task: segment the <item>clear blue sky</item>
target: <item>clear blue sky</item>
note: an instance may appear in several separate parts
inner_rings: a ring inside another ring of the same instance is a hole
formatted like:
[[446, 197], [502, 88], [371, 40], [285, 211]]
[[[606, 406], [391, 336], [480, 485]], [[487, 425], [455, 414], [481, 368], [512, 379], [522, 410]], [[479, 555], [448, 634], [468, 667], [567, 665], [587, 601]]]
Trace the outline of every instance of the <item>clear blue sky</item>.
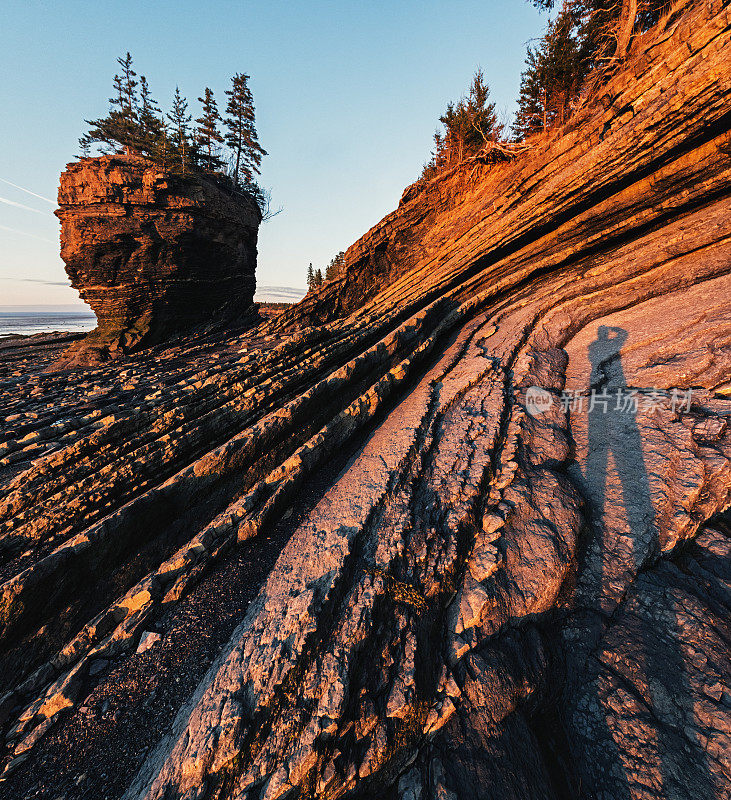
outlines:
[[[258, 279], [259, 284], [302, 287], [308, 262], [322, 266], [396, 206], [403, 188], [417, 177], [430, 152], [435, 125], [447, 102], [463, 94], [477, 65], [482, 66], [499, 110], [512, 115], [528, 40], [541, 34], [546, 19], [524, 0], [404, 0], [227, 2], [192, 2], [188, 0], [144, 2], [3, 0], [0, 52], [0, 305], [62, 304], [80, 302], [68, 284], [58, 253], [58, 224], [52, 214], [60, 170], [78, 153], [77, 139], [84, 131], [83, 119], [105, 114], [118, 55], [131, 51], [138, 73], [147, 75], [154, 96], [165, 109], [177, 83], [191, 102], [209, 85], [221, 104], [231, 75], [240, 70], [251, 75], [261, 142], [270, 154], [263, 162], [262, 183], [272, 189], [275, 204], [285, 211], [264, 225], [260, 231]], [[38, 198], [10, 185], [8, 181], [42, 196]]]

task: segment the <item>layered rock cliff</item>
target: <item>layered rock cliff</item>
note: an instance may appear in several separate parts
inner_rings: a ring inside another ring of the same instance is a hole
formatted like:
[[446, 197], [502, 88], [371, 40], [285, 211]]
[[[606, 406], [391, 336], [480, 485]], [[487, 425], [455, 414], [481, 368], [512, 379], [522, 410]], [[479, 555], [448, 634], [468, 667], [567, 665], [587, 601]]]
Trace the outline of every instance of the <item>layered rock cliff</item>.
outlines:
[[2, 379], [8, 440], [2, 447], [2, 698], [0, 704], [8, 749], [1, 797], [256, 798], [342, 797], [556, 799], [725, 798], [731, 793], [729, 674], [731, 517], [731, 17], [722, 1], [680, 5], [658, 28], [636, 42], [626, 64], [566, 126], [508, 166], [467, 165], [411, 197], [349, 250], [346, 277], [257, 329], [144, 353], [120, 372], [107, 367], [62, 376], [41, 372], [51, 354], [10, 361]]
[[192, 330], [195, 326], [240, 322], [253, 314], [257, 235], [261, 214], [255, 200], [247, 194], [234, 194], [210, 180], [194, 174], [174, 175], [138, 157], [111, 155], [72, 162], [61, 176], [57, 215], [61, 221], [61, 255], [73, 286], [96, 313], [99, 327], [81, 344], [73, 347], [67, 357], [69, 363], [93, 362], [132, 352]]

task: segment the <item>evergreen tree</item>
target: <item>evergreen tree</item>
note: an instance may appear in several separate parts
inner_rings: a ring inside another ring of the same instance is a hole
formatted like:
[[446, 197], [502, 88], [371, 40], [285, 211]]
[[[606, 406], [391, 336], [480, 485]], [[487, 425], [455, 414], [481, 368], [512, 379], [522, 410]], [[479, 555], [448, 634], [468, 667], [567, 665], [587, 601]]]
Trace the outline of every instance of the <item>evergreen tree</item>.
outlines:
[[445, 138], [445, 147], [456, 154], [458, 161], [467, 156], [473, 155], [488, 142], [497, 140], [502, 129], [497, 120], [494, 103], [488, 103], [489, 95], [489, 88], [485, 82], [482, 70], [478, 69], [469, 88], [468, 95], [456, 104], [449, 103], [444, 115], [439, 118], [446, 131]]
[[192, 116], [188, 112], [187, 100], [180, 94], [179, 87], [176, 86], [172, 108], [167, 117], [170, 123], [170, 133], [171, 153], [184, 174], [193, 162], [192, 144], [190, 139], [188, 126], [192, 120]]
[[314, 285], [317, 287], [322, 286], [323, 282], [323, 275], [322, 271], [319, 267], [315, 272], [314, 277]]
[[112, 151], [123, 150], [128, 153], [139, 152], [142, 146], [139, 135], [139, 126], [136, 73], [132, 68], [132, 58], [129, 51], [124, 58], [118, 58], [117, 62], [122, 68], [122, 74], [115, 74], [113, 81], [114, 94], [109, 100], [110, 108], [107, 116], [96, 120], [84, 120], [90, 127], [89, 132], [80, 138], [79, 142], [83, 152], [88, 150], [92, 144], [99, 144], [110, 147]]
[[120, 57], [117, 60], [122, 68], [121, 83], [121, 92], [118, 101], [120, 105], [128, 112], [131, 118], [135, 118], [137, 109], [137, 95], [136, 88], [139, 84], [135, 79], [137, 74], [132, 68], [133, 60], [128, 50], [124, 59]]
[[[549, 55], [554, 55], [553, 48], [560, 50], [572, 37], [575, 51], [568, 60], [573, 70], [573, 79], [569, 87], [569, 92], [577, 93], [590, 74], [626, 56], [634, 32], [645, 32], [653, 26], [670, 6], [669, 0], [564, 0], [551, 32], [550, 27], [546, 35], [552, 35], [558, 40], [548, 46]], [[544, 9], [553, 9], [554, 0], [531, 0], [535, 6]], [[561, 30], [565, 25], [570, 31]]]
[[545, 79], [541, 53], [528, 46], [525, 69], [522, 74], [518, 102], [518, 109], [512, 125], [512, 132], [515, 139], [519, 141], [536, 132], [545, 129]]
[[344, 268], [345, 262], [345, 254], [342, 250], [330, 262], [326, 269], [325, 276], [325, 280], [331, 280], [341, 273]]
[[150, 154], [154, 161], [160, 165], [163, 169], [168, 169], [174, 157], [173, 147], [171, 137], [167, 120], [164, 113], [160, 112], [158, 120], [158, 127], [160, 134], [154, 152]]
[[125, 57], [116, 59], [123, 70], [121, 75], [115, 75], [114, 82], [116, 96], [110, 99], [110, 103], [118, 113], [118, 123], [120, 127], [120, 131], [127, 154], [138, 151], [141, 145], [139, 134], [139, 123], [137, 89], [138, 83], [135, 79], [137, 74], [133, 69], [133, 60], [128, 50]]
[[315, 275], [313, 265], [311, 261], [308, 266], [307, 275], [307, 281], [308, 291], [312, 289], [315, 285]]
[[228, 98], [224, 123], [227, 130], [226, 142], [233, 152], [232, 165], [232, 178], [237, 185], [248, 185], [254, 183], [255, 175], [259, 175], [262, 157], [268, 153], [259, 144], [255, 121], [255, 111], [252, 94], [248, 86], [249, 75], [238, 73], [233, 76], [231, 89], [225, 92]]
[[223, 137], [219, 131], [218, 126], [221, 119], [213, 93], [210, 89], [206, 87], [203, 98], [199, 97], [198, 101], [202, 104], [203, 110], [202, 116], [195, 121], [199, 124], [196, 131], [196, 141], [200, 149], [200, 157], [203, 167], [208, 170], [213, 171], [219, 170], [224, 163], [218, 155], [219, 147], [224, 141]]
[[151, 96], [148, 83], [145, 76], [140, 76], [140, 82], [139, 113], [138, 111], [139, 129], [137, 136], [140, 148], [143, 152], [154, 157], [163, 144], [162, 140], [166, 135], [165, 127], [161, 123], [160, 116], [161, 112], [157, 103]]
[[459, 163], [465, 158], [475, 155], [488, 143], [500, 141], [503, 127], [498, 122], [494, 103], [489, 102], [489, 88], [485, 80], [482, 70], [478, 69], [474, 76], [466, 97], [448, 104], [445, 112], [439, 119], [443, 126], [444, 132], [437, 131], [434, 136], [435, 147], [430, 160], [424, 167], [422, 177], [427, 178], [455, 164]]
[[[176, 87], [171, 110], [165, 115], [152, 97], [148, 81], [144, 75], [137, 79], [131, 55], [128, 51], [125, 56], [116, 59], [121, 69], [113, 81], [113, 95], [109, 100], [109, 112], [104, 118], [86, 121], [90, 128], [79, 140], [82, 157], [89, 157], [95, 144], [102, 153], [125, 153], [144, 156], [164, 169], [183, 173], [198, 169], [217, 172], [224, 166], [224, 158], [230, 160], [231, 170], [228, 176], [219, 175], [217, 179], [228, 180], [232, 186], [244, 187], [255, 199], [265, 219], [279, 212], [270, 210], [271, 192], [256, 183], [262, 158], [266, 153], [258, 141], [253, 100], [248, 84], [249, 77], [242, 73], [233, 76], [231, 89], [226, 92], [228, 97], [225, 138], [220, 129], [221, 117], [212, 91], [208, 87], [201, 98], [202, 112], [193, 128], [187, 101]], [[225, 143], [230, 146], [232, 152], [226, 152]], [[313, 269], [313, 282], [317, 278]]]
[[565, 9], [549, 25], [537, 48], [528, 48], [525, 70], [522, 75], [517, 114], [512, 129], [515, 138], [521, 140], [533, 133], [562, 125], [568, 117], [571, 100], [577, 92], [581, 81], [582, 69], [578, 42], [574, 33], [574, 19]]
[[625, 57], [634, 33], [647, 31], [656, 24], [660, 17], [670, 6], [669, 0], [564, 0], [564, 8], [573, 16], [580, 45], [580, 53], [583, 71], [586, 76], [594, 70]]

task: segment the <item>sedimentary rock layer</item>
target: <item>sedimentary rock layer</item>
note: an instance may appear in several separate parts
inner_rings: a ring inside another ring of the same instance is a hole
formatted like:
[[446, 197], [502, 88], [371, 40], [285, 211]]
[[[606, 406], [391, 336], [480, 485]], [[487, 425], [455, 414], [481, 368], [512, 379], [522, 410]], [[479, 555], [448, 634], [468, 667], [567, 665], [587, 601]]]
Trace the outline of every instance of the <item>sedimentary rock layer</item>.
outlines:
[[[8, 749], [2, 796], [173, 798], [395, 797], [402, 798], [720, 798], [729, 796], [729, 562], [731, 482], [731, 132], [731, 19], [722, 2], [685, 5], [635, 45], [625, 65], [567, 125], [508, 166], [466, 165], [406, 201], [349, 250], [347, 275], [255, 331], [142, 353], [121, 375], [107, 368], [54, 376], [15, 359], [2, 379], [10, 440], [3, 446], [2, 563], [3, 713]], [[150, 650], [134, 654], [144, 630], [162, 636]], [[389, 280], [378, 288], [375, 264], [384, 257]], [[358, 263], [367, 273], [360, 284], [348, 280]]]
[[81, 345], [75, 345], [67, 357], [68, 363], [94, 362], [140, 349], [189, 331], [196, 326], [243, 320], [251, 315], [255, 281], [257, 230], [262, 215], [251, 195], [235, 193], [198, 174], [176, 175], [138, 157], [112, 155], [72, 162], [61, 176], [57, 215], [61, 221], [61, 255], [72, 284], [97, 315], [98, 327]]

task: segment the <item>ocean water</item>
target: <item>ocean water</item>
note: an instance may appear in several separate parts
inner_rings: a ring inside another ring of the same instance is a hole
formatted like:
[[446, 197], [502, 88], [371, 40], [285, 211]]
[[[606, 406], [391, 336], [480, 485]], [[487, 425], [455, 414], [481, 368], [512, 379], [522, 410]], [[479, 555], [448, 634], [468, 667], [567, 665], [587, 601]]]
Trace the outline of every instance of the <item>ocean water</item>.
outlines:
[[306, 293], [304, 289], [282, 286], [276, 286], [258, 285], [253, 299], [258, 302], [281, 303], [296, 303], [300, 301]]
[[82, 307], [73, 309], [43, 308], [36, 308], [0, 307], [0, 336], [6, 336], [10, 334], [29, 335], [56, 331], [71, 332], [84, 332], [92, 330], [96, 325], [96, 318], [92, 312]]
[[[77, 333], [91, 331], [96, 325], [96, 319], [92, 311], [82, 306], [45, 306], [0, 306], [0, 337], [12, 334], [29, 335], [59, 331]], [[296, 303], [305, 295], [305, 290], [290, 287], [270, 286], [259, 286], [254, 299], [259, 302], [282, 303]]]

